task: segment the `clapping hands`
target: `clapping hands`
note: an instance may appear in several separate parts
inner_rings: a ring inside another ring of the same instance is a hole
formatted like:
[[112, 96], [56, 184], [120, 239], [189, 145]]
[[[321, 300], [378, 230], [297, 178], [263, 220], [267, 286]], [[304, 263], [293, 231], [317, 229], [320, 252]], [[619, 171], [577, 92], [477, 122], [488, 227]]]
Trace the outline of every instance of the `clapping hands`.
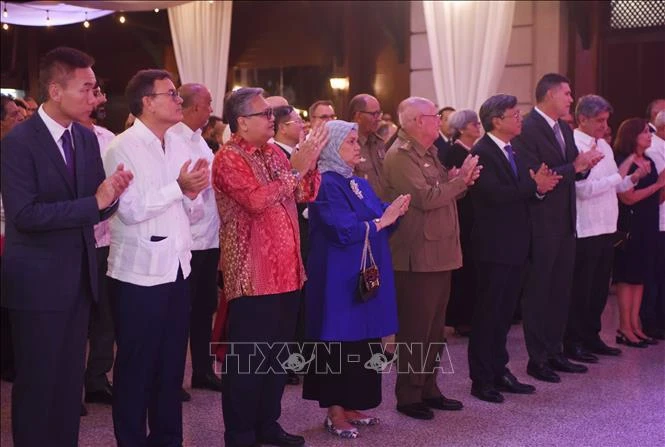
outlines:
[[535, 173], [531, 168], [529, 171], [531, 178], [535, 181], [537, 188], [537, 192], [542, 195], [543, 195], [555, 188], [558, 183], [563, 177], [554, 171], [550, 170], [545, 163], [542, 163], [537, 171]]

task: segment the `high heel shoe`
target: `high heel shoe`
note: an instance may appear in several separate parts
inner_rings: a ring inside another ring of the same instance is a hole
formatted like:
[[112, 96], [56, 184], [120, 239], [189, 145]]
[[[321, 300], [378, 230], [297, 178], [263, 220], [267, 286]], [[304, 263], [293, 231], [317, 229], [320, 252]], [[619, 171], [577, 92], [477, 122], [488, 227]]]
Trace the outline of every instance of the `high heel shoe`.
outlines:
[[649, 337], [643, 338], [645, 337], [642, 337], [636, 333], [634, 333], [635, 336], [643, 342], [648, 345], [657, 345], [658, 343], [659, 342], [654, 339]]
[[377, 425], [380, 423], [380, 419], [375, 417], [365, 417], [367, 418], [349, 419], [346, 421], [350, 423], [350, 424], [358, 426], [372, 426]]
[[346, 439], [353, 439], [357, 438], [359, 434], [358, 430], [354, 427], [350, 429], [340, 429], [335, 427], [330, 417], [327, 416], [324, 421], [324, 426], [327, 431], [332, 434], [340, 437]]
[[640, 340], [639, 342], [634, 342], [627, 338], [626, 335], [619, 330], [617, 330], [616, 341], [617, 344], [623, 344], [629, 347], [641, 348], [645, 348], [648, 346], [647, 345], [644, 341]]

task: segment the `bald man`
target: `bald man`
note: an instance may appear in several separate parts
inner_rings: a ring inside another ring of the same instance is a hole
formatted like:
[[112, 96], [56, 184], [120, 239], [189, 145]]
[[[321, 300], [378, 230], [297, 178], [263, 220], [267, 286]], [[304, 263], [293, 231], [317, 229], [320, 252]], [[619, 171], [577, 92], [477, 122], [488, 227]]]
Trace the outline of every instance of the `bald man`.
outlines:
[[383, 113], [378, 100], [369, 94], [360, 94], [352, 98], [349, 104], [349, 120], [358, 124], [358, 134], [362, 160], [354, 170], [354, 174], [367, 180], [375, 192], [383, 201], [387, 201], [386, 192], [386, 187], [383, 169], [384, 158], [386, 153], [385, 141], [377, 133]]
[[396, 338], [397, 343], [398, 373], [396, 384], [397, 410], [412, 418], [428, 420], [433, 418], [432, 408], [440, 410], [461, 410], [462, 402], [444, 397], [437, 385], [436, 380], [444, 337], [445, 314], [450, 292], [451, 271], [462, 266], [456, 201], [478, 177], [477, 157], [468, 157], [455, 177], [451, 177], [439, 160], [434, 142], [438, 136], [440, 117], [433, 103], [425, 98], [411, 97], [401, 103], [398, 110], [400, 126], [396, 139], [387, 152], [383, 166], [388, 197], [396, 197], [400, 194], [411, 194], [411, 205], [390, 240], [397, 296], [399, 329]]
[[[190, 317], [190, 348], [192, 363], [192, 375], [191, 380], [192, 388], [206, 389], [221, 392], [221, 381], [213, 372], [213, 358], [210, 353], [212, 316], [217, 307], [217, 273], [220, 254], [219, 245], [219, 232], [220, 224], [213, 188], [209, 186], [199, 194], [203, 201], [203, 214], [200, 220], [191, 224], [192, 240], [192, 255], [190, 281], [191, 310]], [[209, 91], [203, 84], [189, 83], [181, 86], [178, 91], [183, 100], [182, 108], [183, 120], [168, 130], [181, 139], [183, 147], [188, 148], [192, 161], [203, 157], [212, 165], [213, 155], [212, 151], [202, 136], [202, 128], [207, 124], [212, 112], [212, 99]]]

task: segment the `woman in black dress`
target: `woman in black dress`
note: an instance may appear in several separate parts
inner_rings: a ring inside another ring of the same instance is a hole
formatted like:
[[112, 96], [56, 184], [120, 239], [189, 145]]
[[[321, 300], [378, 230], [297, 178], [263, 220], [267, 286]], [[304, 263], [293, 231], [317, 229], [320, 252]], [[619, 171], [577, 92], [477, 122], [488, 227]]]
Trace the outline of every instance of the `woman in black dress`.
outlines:
[[[451, 295], [447, 315], [447, 325], [454, 327], [458, 335], [469, 336], [475, 301], [475, 270], [471, 254], [471, 229], [473, 222], [473, 211], [470, 200], [470, 196], [468, 194], [458, 201], [458, 214], [461, 246], [463, 254], [463, 267], [453, 272], [451, 282]], [[455, 112], [449, 117], [448, 124], [453, 133], [453, 144], [445, 156], [443, 165], [448, 169], [460, 168], [475, 143], [481, 137], [481, 124], [476, 113], [471, 110], [460, 110]]]
[[651, 136], [646, 119], [632, 118], [623, 122], [619, 128], [614, 149], [617, 165], [627, 162], [631, 163], [628, 174], [632, 173], [639, 168], [646, 169], [649, 173], [640, 180], [634, 189], [619, 194], [619, 218], [618, 227], [620, 234], [628, 234], [624, 242], [617, 247], [614, 262], [613, 281], [616, 285], [619, 308], [620, 322], [616, 338], [616, 342], [633, 347], [645, 347], [649, 344], [656, 344], [656, 341], [646, 336], [642, 330], [639, 314], [646, 279], [654, 264], [659, 221], [659, 192], [665, 185], [665, 172], [658, 175], [653, 161], [643, 153], [651, 144]]

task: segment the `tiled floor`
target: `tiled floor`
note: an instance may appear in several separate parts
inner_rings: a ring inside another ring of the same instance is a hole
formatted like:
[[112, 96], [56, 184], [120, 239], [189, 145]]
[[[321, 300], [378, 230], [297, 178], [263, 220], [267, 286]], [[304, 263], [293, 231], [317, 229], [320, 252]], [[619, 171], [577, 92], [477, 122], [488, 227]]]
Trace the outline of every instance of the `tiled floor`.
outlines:
[[[449, 352], [455, 373], [442, 376], [440, 383], [445, 395], [463, 400], [465, 407], [461, 412], [438, 412], [433, 421], [416, 421], [405, 417], [394, 411], [395, 401], [393, 392], [395, 373], [384, 377], [384, 402], [373, 414], [381, 418], [383, 424], [361, 430], [361, 436], [355, 440], [341, 440], [325, 432], [322, 427], [324, 413], [315, 402], [301, 400], [301, 386], [288, 386], [283, 399], [281, 424], [289, 431], [305, 436], [308, 446], [561, 446], [645, 447], [665, 445], [665, 342], [647, 349], [623, 348], [623, 355], [617, 358], [603, 357], [598, 365], [590, 365], [588, 374], [562, 374], [562, 383], [547, 384], [533, 380], [525, 374], [527, 360], [521, 325], [512, 326], [509, 338], [512, 371], [522, 380], [537, 386], [537, 394], [530, 396], [506, 395], [506, 403], [499, 405], [482, 402], [469, 395], [470, 384], [466, 357], [467, 339], [449, 337]], [[192, 401], [184, 404], [184, 437], [186, 446], [206, 447], [223, 445], [223, 429], [220, 394], [191, 389]], [[90, 414], [81, 420], [80, 445], [87, 447], [115, 446], [110, 408], [91, 404], [87, 406]], [[11, 446], [10, 419], [10, 384], [3, 382], [1, 386], [1, 440], [3, 447]], [[613, 345], [613, 333], [617, 322], [615, 298], [611, 297], [604, 316], [605, 328], [604, 339]]]

